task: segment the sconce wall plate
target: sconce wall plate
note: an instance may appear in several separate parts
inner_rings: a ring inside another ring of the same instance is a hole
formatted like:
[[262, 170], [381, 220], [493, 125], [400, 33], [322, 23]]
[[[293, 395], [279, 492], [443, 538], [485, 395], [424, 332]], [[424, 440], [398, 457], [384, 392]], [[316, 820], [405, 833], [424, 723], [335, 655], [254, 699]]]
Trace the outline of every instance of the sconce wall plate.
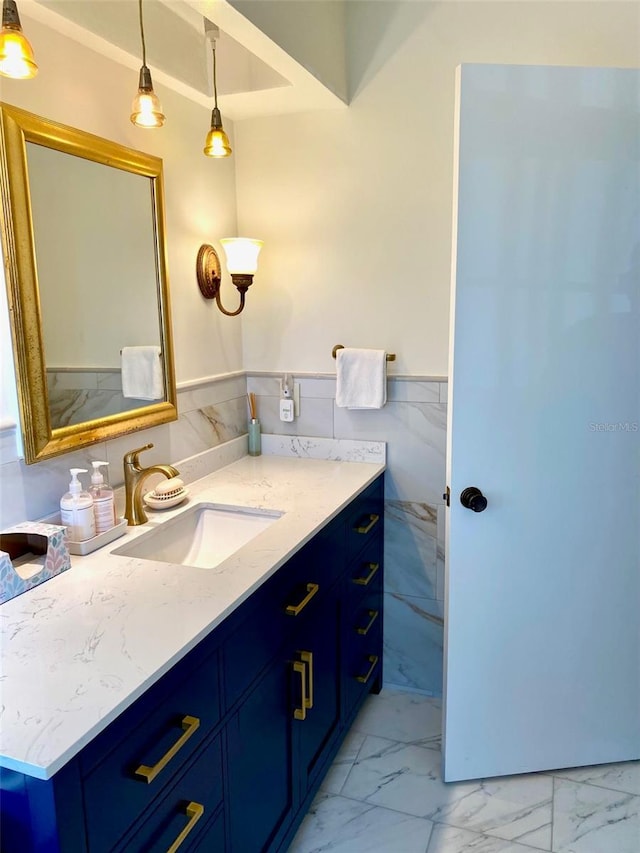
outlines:
[[221, 282], [221, 264], [217, 253], [213, 246], [204, 243], [200, 248], [197, 256], [196, 269], [198, 286], [203, 296], [207, 299], [211, 299], [215, 298], [219, 290]]

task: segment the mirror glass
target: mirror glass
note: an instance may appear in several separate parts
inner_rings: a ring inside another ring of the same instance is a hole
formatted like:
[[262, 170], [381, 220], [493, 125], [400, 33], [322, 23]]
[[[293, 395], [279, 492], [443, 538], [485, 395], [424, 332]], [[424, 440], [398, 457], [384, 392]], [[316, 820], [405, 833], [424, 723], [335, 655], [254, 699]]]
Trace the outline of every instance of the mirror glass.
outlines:
[[165, 256], [162, 160], [2, 104], [4, 166], [2, 177], [3, 245], [9, 264], [9, 294], [11, 311], [26, 459], [31, 462], [131, 431], [177, 418]]

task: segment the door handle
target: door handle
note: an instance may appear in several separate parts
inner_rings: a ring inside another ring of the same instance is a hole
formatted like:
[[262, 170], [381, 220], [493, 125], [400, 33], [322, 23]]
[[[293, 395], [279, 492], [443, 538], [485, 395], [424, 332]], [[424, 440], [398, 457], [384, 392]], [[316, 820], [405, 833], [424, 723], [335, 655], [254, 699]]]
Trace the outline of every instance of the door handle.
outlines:
[[484, 511], [488, 505], [488, 501], [479, 488], [472, 486], [464, 489], [460, 495], [460, 503], [466, 508], [478, 513]]

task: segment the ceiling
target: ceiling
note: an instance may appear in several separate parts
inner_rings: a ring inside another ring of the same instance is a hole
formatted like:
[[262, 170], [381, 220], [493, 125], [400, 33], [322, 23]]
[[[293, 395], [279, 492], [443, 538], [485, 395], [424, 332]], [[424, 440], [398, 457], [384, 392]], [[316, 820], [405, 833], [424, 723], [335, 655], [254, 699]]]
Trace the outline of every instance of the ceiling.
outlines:
[[[308, 110], [344, 107], [343, 101], [226, 0], [144, 0], [143, 8], [147, 63], [151, 69], [156, 86], [160, 83], [207, 107], [212, 105], [212, 60], [210, 44], [205, 35], [205, 18], [220, 27], [220, 34], [216, 44], [219, 105], [228, 119], [237, 120], [250, 117]], [[141, 48], [137, 0], [89, 0], [20, 0], [20, 11], [23, 16], [30, 16], [92, 49], [131, 68], [138, 69], [141, 63]]]

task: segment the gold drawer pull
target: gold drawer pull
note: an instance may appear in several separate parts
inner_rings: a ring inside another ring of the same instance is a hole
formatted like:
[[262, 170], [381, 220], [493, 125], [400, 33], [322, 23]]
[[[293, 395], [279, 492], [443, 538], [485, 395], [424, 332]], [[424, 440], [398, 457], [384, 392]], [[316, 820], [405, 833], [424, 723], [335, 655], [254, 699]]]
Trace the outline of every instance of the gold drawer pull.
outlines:
[[184, 732], [181, 736], [157, 763], [153, 766], [141, 765], [134, 771], [134, 775], [142, 779], [148, 783], [151, 783], [181, 749], [200, 726], [200, 719], [186, 714], [181, 721], [181, 726]]
[[197, 822], [203, 817], [205, 809], [203, 805], [195, 802], [189, 802], [185, 808], [185, 813], [189, 820], [187, 824], [177, 837], [170, 847], [168, 848], [167, 853], [175, 853], [194, 828]]
[[295, 707], [293, 717], [298, 720], [305, 720], [308, 701], [306, 691], [306, 663], [299, 661], [293, 662], [293, 668], [294, 672], [299, 673], [301, 677], [301, 699], [300, 708], [296, 708]]
[[359, 534], [368, 534], [374, 526], [379, 522], [380, 515], [371, 513], [373, 514], [369, 514], [369, 519], [368, 523], [362, 522], [357, 526], [353, 529]]
[[380, 612], [376, 610], [369, 610], [368, 613], [370, 620], [365, 627], [360, 627], [356, 628], [356, 632], [360, 635], [366, 636], [375, 622]]
[[309, 651], [300, 651], [299, 653], [302, 661], [308, 666], [308, 687], [307, 696], [305, 702], [305, 706], [308, 710], [313, 708], [313, 653]]
[[371, 665], [368, 671], [365, 675], [359, 676], [356, 677], [356, 680], [361, 683], [367, 683], [371, 676], [379, 660], [378, 656], [370, 655], [368, 659]]
[[319, 585], [315, 583], [307, 583], [306, 588], [307, 594], [298, 605], [286, 605], [285, 611], [287, 615], [297, 616], [307, 605], [319, 590]]
[[365, 577], [353, 578], [353, 583], [365, 586], [369, 584], [375, 575], [379, 568], [379, 563], [369, 563], [368, 566], [369, 570], [369, 574]]

